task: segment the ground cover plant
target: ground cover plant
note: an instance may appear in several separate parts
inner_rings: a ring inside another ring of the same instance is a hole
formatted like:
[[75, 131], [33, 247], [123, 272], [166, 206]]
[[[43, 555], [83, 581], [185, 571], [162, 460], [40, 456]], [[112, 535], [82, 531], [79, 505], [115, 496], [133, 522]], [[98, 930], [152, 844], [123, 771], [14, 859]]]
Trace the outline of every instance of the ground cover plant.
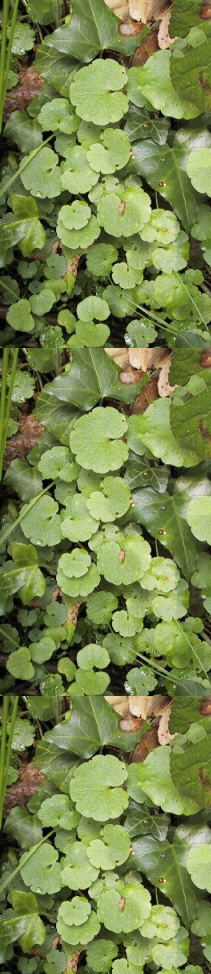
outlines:
[[[101, 0], [74, 0], [72, 5], [55, 0], [21, 2], [13, 5], [4, 0], [2, 23], [2, 54], [0, 72], [7, 80], [8, 88], [4, 113], [0, 200], [1, 319], [0, 346], [34, 343], [43, 347], [115, 347], [126, 343], [130, 348], [154, 345], [205, 347], [210, 343], [211, 302], [210, 281], [211, 251], [210, 209], [211, 182], [210, 79], [211, 28], [209, 3], [173, 0], [168, 31], [159, 31], [158, 4], [146, 4], [151, 11], [144, 24], [133, 17], [121, 20], [121, 0], [117, 6], [119, 17]], [[10, 17], [8, 31], [5, 26], [6, 7]]]
[[[1, 837], [1, 932], [0, 961], [4, 974], [66, 974], [70, 971], [81, 974], [159, 973], [210, 974], [210, 850], [211, 769], [210, 764], [211, 697], [175, 698], [171, 702], [167, 697], [99, 698], [93, 696], [73, 700], [52, 695], [15, 698], [18, 709], [13, 729], [8, 786], [4, 806], [4, 822]], [[3, 706], [2, 733], [5, 727]], [[10, 735], [11, 713], [7, 729]]]
[[2, 485], [1, 554], [0, 582], [1, 594], [1, 692], [28, 691], [71, 693], [71, 697], [122, 691], [131, 694], [162, 692], [205, 695], [211, 684], [211, 645], [210, 634], [211, 588], [210, 524], [211, 500], [210, 466], [211, 460], [211, 351], [175, 349], [171, 355], [163, 348], [151, 350], [87, 349], [63, 353], [32, 349], [20, 353], [14, 381]]

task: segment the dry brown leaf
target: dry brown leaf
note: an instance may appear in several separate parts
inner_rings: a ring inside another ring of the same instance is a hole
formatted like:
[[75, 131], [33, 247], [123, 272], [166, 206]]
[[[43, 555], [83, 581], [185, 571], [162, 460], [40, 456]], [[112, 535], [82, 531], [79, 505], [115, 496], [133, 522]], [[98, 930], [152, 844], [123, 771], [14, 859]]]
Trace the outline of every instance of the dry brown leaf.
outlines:
[[169, 7], [165, 12], [159, 26], [158, 37], [158, 45], [160, 49], [167, 49], [173, 42], [177, 38], [173, 38], [169, 36], [169, 31], [168, 31], [171, 14], [171, 10]]
[[128, 0], [105, 0], [106, 5], [111, 9], [112, 9], [113, 13], [122, 20], [124, 20], [128, 17], [129, 13], [129, 5]]
[[8, 788], [5, 800], [4, 809], [4, 815], [7, 816], [13, 807], [26, 805], [31, 797], [35, 794], [44, 779], [44, 775], [31, 763], [22, 765], [20, 769], [20, 779]]
[[142, 718], [133, 717], [130, 713], [128, 715], [120, 719], [119, 724], [119, 726], [120, 730], [128, 732], [135, 732], [140, 729], [141, 726], [142, 728], [143, 723], [145, 723]]
[[33, 66], [24, 69], [20, 72], [19, 79], [20, 83], [14, 88], [7, 93], [4, 109], [4, 119], [7, 119], [14, 110], [22, 110], [26, 108], [32, 99], [36, 97], [40, 89], [44, 83], [44, 79], [36, 72]]
[[143, 736], [140, 742], [136, 745], [135, 749], [132, 754], [131, 759], [132, 762], [142, 762], [148, 757], [149, 753], [159, 746], [158, 735], [158, 719], [153, 727]]
[[171, 361], [171, 355], [166, 360], [160, 372], [158, 380], [158, 391], [161, 398], [167, 397], [177, 387], [170, 385], [168, 380], [169, 372]]
[[205, 716], [211, 716], [211, 697], [207, 697], [202, 699], [200, 707], [200, 714], [204, 715]]
[[114, 710], [122, 716], [126, 716], [129, 712], [129, 700], [130, 698], [124, 695], [125, 696], [105, 696], [104, 699], [112, 706]]
[[171, 712], [171, 703], [169, 703], [163, 713], [161, 717], [159, 722], [158, 733], [158, 738], [159, 744], [163, 746], [171, 742], [175, 738], [176, 734], [171, 734], [168, 728], [168, 725]]
[[148, 349], [143, 348], [133, 349], [118, 348], [112, 349], [106, 349], [107, 354], [111, 356], [117, 365], [118, 365], [123, 369], [130, 365], [134, 368], [141, 370], [146, 373], [146, 372], [162, 367], [167, 357], [169, 358], [169, 353], [167, 349], [166, 350], [160, 347], [154, 347], [156, 348]]
[[143, 374], [142, 370], [133, 369], [132, 366], [128, 365], [126, 369], [120, 371], [119, 374], [119, 380], [124, 384], [138, 384], [139, 382], [142, 378]]
[[125, 696], [105, 696], [105, 699], [114, 709], [118, 713], [123, 717], [127, 716], [129, 713], [136, 717], [140, 717], [145, 721], [149, 717], [162, 715], [169, 702], [169, 697], [160, 695], [148, 696]]
[[200, 365], [204, 368], [210, 368], [211, 364], [211, 348], [210, 348], [205, 351], [202, 352], [200, 360]]
[[31, 414], [21, 419], [19, 425], [21, 430], [15, 435], [6, 441], [7, 443], [4, 458], [4, 469], [8, 466], [13, 459], [26, 456], [35, 445], [44, 431], [44, 427], [38, 422], [32, 414]]
[[159, 398], [158, 389], [157, 378], [153, 378], [147, 385], [137, 397], [132, 405], [131, 412], [132, 415], [138, 415], [143, 414], [151, 403], [155, 401]]
[[149, 349], [142, 348], [138, 349], [128, 349], [129, 360], [130, 364], [135, 368], [142, 369], [143, 372], [147, 372], [152, 369], [158, 368], [162, 366], [165, 360], [167, 355], [169, 355], [168, 351], [162, 348], [157, 348]]
[[133, 19], [131, 20], [144, 24], [161, 19], [167, 4], [168, 0], [104, 0], [107, 6], [122, 20], [126, 20], [129, 15]]
[[141, 716], [143, 719], [147, 720], [148, 717], [155, 716], [159, 716], [164, 713], [164, 709], [167, 705], [168, 701], [168, 696], [156, 695], [152, 696], [129, 696], [129, 706], [130, 712], [135, 716]]
[[147, 37], [143, 40], [141, 44], [136, 50], [132, 58], [132, 66], [143, 66], [148, 60], [151, 56], [159, 50], [158, 41], [158, 33], [157, 27], [151, 31]]
[[129, 364], [129, 360], [128, 349], [124, 348], [117, 348], [113, 349], [107, 348], [105, 350], [108, 355], [113, 358], [114, 362], [118, 365], [123, 369]]

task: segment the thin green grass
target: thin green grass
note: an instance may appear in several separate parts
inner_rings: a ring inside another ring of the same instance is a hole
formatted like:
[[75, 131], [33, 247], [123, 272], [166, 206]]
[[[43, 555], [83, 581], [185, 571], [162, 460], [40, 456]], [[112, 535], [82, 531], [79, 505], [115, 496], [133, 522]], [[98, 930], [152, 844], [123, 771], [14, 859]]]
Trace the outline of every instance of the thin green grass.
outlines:
[[0, 754], [0, 830], [2, 826], [4, 804], [8, 781], [8, 775], [11, 757], [12, 746], [18, 703], [18, 697], [10, 696], [5, 696], [3, 700], [2, 713], [1, 741]]
[[10, 349], [6, 347], [3, 352], [2, 361], [2, 376], [1, 387], [0, 410], [0, 481], [2, 480], [3, 462], [4, 454], [8, 432], [12, 397], [16, 372], [18, 356], [18, 349], [14, 348]]
[[[0, 131], [2, 130], [4, 106], [5, 102], [7, 89], [11, 58], [12, 49], [15, 30], [17, 20], [19, 0], [13, 0], [12, 4], [10, 0], [3, 0], [2, 20], [1, 29], [2, 27], [0, 57]], [[8, 36], [8, 25], [9, 27], [9, 39]], [[10, 12], [11, 14], [11, 21], [10, 18]]]

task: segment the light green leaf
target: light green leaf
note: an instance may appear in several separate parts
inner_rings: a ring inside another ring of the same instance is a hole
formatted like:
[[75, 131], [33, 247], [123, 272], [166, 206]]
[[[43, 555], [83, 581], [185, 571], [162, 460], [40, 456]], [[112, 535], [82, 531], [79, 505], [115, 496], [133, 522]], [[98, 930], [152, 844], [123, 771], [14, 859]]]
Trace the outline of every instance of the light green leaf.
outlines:
[[111, 122], [116, 122], [126, 113], [128, 105], [128, 101], [126, 97], [120, 89], [124, 88], [127, 79], [125, 68], [110, 58], [106, 60], [96, 60], [90, 65], [79, 70], [75, 78], [70, 86], [70, 97], [71, 103], [75, 106], [77, 114], [83, 119], [87, 121], [92, 121], [96, 124], [105, 125]]
[[91, 816], [95, 820], [104, 822], [111, 818], [118, 818], [127, 806], [128, 800], [126, 793], [119, 787], [127, 778], [127, 771], [123, 764], [114, 757], [109, 755], [104, 756], [98, 755], [92, 758], [89, 764], [82, 764], [76, 771], [70, 784], [70, 796], [75, 801], [77, 810], [87, 817]]
[[211, 861], [211, 846], [205, 843], [196, 848], [194, 848], [189, 852], [187, 860], [187, 869], [195, 885], [200, 889], [205, 889], [211, 892], [211, 886], [209, 868]]
[[126, 444], [122, 442], [122, 438], [127, 428], [125, 417], [109, 406], [104, 408], [100, 407], [94, 409], [92, 413], [77, 420], [76, 419], [75, 428], [70, 435], [70, 446], [72, 451], [76, 456], [76, 460], [86, 469], [92, 469], [96, 472], [104, 473], [110, 470], [115, 470], [122, 466], [127, 458], [128, 452]]

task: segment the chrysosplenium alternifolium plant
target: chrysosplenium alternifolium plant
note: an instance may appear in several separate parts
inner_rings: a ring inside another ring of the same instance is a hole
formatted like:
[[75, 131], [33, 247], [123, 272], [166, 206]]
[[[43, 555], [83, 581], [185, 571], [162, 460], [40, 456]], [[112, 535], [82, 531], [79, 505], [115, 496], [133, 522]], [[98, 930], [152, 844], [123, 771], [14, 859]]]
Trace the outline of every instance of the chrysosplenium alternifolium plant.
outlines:
[[[126, 689], [127, 693], [149, 693], [157, 687], [162, 690], [202, 694], [210, 689], [211, 660], [209, 619], [211, 608], [210, 514], [211, 510], [210, 460], [211, 452], [210, 395], [211, 373], [207, 352], [174, 350], [169, 373], [170, 393], [163, 398], [158, 398], [139, 414], [135, 412], [137, 396], [144, 387], [146, 395], [150, 376], [124, 383], [120, 380], [119, 368], [104, 349], [74, 351], [72, 362], [67, 364], [54, 379], [46, 383], [36, 399], [35, 416], [44, 431], [26, 457], [12, 459], [4, 477], [4, 488], [8, 493], [3, 513], [1, 537], [1, 640], [4, 665], [2, 687], [4, 691], [27, 684], [61, 694], [68, 691], [74, 696]], [[14, 389], [13, 411], [17, 417], [17, 403], [33, 393], [35, 382], [33, 373], [27, 376], [19, 368]], [[44, 349], [28, 351], [27, 360], [35, 368], [52, 368], [51, 353], [46, 366]]]
[[[48, 14], [32, 3], [28, 3], [28, 13], [32, 21], [49, 24], [49, 30], [41, 44], [31, 28], [19, 23], [14, 51], [17, 56], [21, 49], [30, 50], [37, 39], [34, 67], [41, 79], [39, 92], [26, 109], [13, 111], [4, 126], [5, 154], [1, 192], [3, 204], [0, 228], [2, 277], [1, 290], [6, 322], [0, 336], [1, 344], [34, 336], [43, 347], [102, 347], [109, 343], [145, 347], [159, 342], [172, 346], [206, 347], [210, 340], [211, 300], [209, 289], [209, 269], [211, 265], [211, 240], [209, 198], [211, 194], [210, 167], [211, 156], [210, 109], [210, 74], [211, 32], [210, 19], [200, 17], [200, 0], [183, 12], [181, 1], [173, 0], [169, 29], [171, 41], [168, 49], [156, 51], [143, 65], [133, 65], [132, 56], [148, 33], [148, 27], [126, 37], [120, 33], [120, 21], [102, 0], [73, 0], [73, 13], [54, 31], [55, 3], [48, 1]], [[18, 75], [12, 72], [11, 83], [15, 86]]]
[[[28, 970], [35, 974], [65, 974], [76, 967], [83, 974], [136, 974], [143, 972], [201, 974], [210, 958], [210, 879], [208, 865], [211, 859], [210, 829], [211, 779], [209, 701], [196, 696], [173, 699], [171, 710], [169, 743], [160, 746], [155, 737], [151, 754], [146, 746], [147, 732], [151, 735], [153, 724], [133, 719], [131, 728], [104, 698], [95, 696], [76, 699], [69, 709], [66, 697], [62, 720], [54, 725], [58, 700], [46, 695], [24, 698], [28, 717], [20, 716], [16, 719], [10, 770], [11, 780], [18, 776], [18, 758], [36, 734], [35, 764], [42, 783], [25, 808], [13, 807], [6, 816], [4, 835], [6, 842], [4, 856], [10, 856], [2, 871], [1, 964], [24, 974]], [[45, 731], [37, 743], [37, 722]], [[137, 758], [140, 747], [144, 748], [139, 764]], [[15, 856], [15, 874], [11, 871], [13, 865]]]

